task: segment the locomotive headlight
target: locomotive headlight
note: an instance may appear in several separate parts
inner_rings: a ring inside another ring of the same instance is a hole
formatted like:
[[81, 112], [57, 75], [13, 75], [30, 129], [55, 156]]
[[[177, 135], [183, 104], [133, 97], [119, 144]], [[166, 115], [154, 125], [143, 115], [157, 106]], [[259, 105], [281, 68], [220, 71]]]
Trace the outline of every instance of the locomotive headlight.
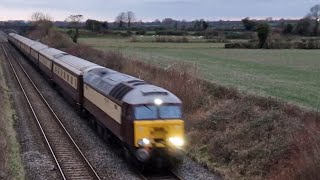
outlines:
[[157, 98], [157, 99], [154, 100], [154, 103], [159, 106], [164, 102], [162, 100]]
[[169, 140], [172, 144], [179, 147], [184, 145], [184, 140], [182, 138], [176, 137], [170, 137]]
[[150, 140], [146, 138], [142, 138], [144, 139], [139, 140], [138, 144], [143, 147], [148, 146], [150, 144]]

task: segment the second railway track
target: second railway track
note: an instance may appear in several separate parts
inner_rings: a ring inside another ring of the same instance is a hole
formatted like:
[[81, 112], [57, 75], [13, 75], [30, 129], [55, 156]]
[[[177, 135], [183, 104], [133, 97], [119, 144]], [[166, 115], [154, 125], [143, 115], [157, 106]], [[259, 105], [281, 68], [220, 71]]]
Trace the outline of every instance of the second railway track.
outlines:
[[11, 68], [32, 112], [41, 132], [50, 151], [54, 159], [63, 179], [100, 179], [99, 175], [96, 172], [74, 141], [54, 111], [50, 106], [44, 97], [33, 82], [27, 73], [18, 61], [10, 46], [6, 43], [1, 43], [1, 49], [5, 55], [9, 63]]

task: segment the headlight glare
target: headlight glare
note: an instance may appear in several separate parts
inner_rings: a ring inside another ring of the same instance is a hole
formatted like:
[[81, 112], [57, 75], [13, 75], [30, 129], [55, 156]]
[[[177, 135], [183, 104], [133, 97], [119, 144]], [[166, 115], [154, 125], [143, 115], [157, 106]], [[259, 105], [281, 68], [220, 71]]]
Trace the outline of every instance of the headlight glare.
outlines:
[[146, 138], [142, 138], [144, 139], [139, 140], [138, 144], [143, 147], [144, 147], [150, 144], [150, 140]]
[[154, 103], [159, 106], [162, 105], [163, 101], [160, 99], [158, 98], [154, 100]]
[[178, 146], [183, 146], [184, 144], [184, 140], [182, 138], [176, 137], [173, 137], [169, 138], [169, 140], [173, 145]]

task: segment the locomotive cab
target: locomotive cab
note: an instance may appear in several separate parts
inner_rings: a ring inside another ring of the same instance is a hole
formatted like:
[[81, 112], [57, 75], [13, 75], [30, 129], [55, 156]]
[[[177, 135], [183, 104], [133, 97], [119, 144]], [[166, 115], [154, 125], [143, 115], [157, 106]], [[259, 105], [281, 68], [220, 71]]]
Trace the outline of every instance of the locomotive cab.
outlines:
[[156, 157], [172, 158], [176, 160], [181, 160], [183, 156], [184, 136], [184, 122], [182, 119], [182, 104], [180, 103], [174, 104], [166, 103], [165, 104], [161, 98], [155, 98], [154, 103], [150, 104], [146, 104], [136, 105], [133, 107], [134, 127], [134, 145], [136, 148], [136, 156], [139, 161], [144, 162], [154, 159]]

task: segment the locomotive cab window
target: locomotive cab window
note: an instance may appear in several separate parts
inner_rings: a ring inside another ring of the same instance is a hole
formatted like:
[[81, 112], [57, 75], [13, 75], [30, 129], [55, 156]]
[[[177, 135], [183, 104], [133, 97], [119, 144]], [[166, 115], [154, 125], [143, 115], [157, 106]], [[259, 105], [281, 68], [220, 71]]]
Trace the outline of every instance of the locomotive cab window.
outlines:
[[153, 106], [148, 105], [145, 105], [141, 106], [135, 107], [135, 118], [140, 120], [155, 119], [157, 118], [157, 107], [152, 105]]
[[179, 106], [173, 105], [168, 105], [166, 106], [160, 106], [159, 109], [159, 115], [161, 119], [175, 119], [182, 118], [182, 114], [181, 109]]
[[182, 118], [182, 114], [181, 107], [178, 105], [163, 105], [159, 106], [151, 105], [142, 105], [134, 108], [134, 111], [135, 119], [139, 120], [143, 120], [162, 119], [178, 119]]

